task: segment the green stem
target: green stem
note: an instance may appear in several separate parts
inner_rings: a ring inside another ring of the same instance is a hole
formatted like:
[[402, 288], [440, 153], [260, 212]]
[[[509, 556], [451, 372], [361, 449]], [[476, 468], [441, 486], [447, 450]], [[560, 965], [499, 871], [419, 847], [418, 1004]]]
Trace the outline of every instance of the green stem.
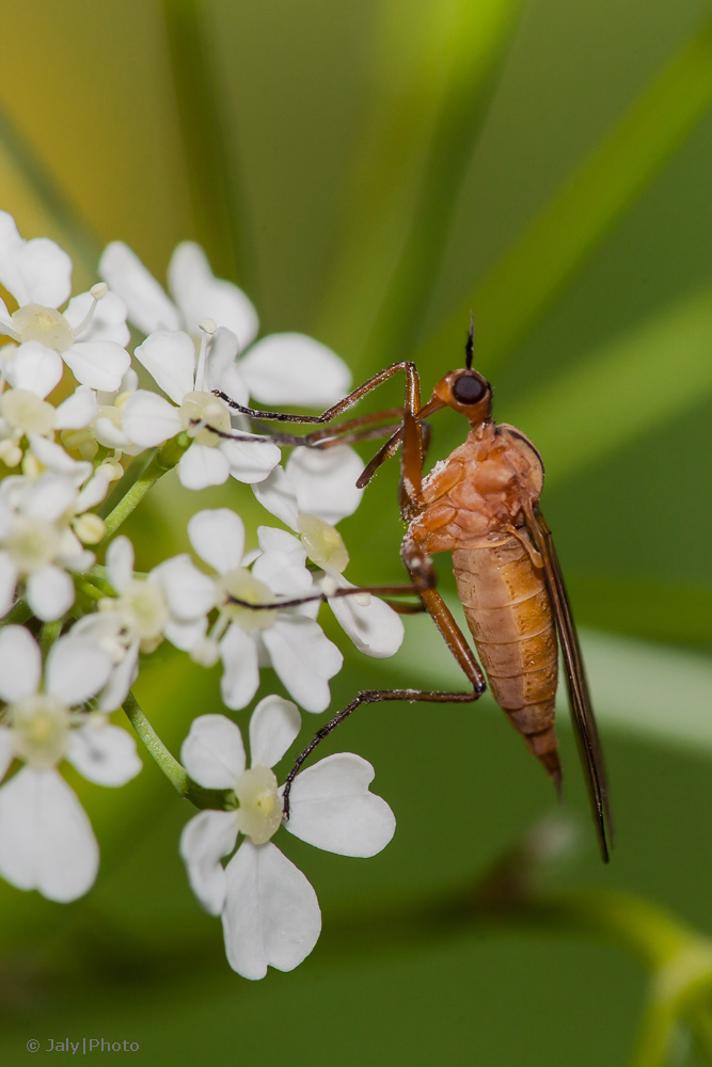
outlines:
[[24, 599], [20, 599], [14, 605], [3, 621], [4, 625], [17, 624], [23, 624], [29, 621], [32, 617], [32, 612], [27, 603]]
[[236, 807], [236, 802], [232, 791], [215, 790], [205, 789], [192, 781], [184, 767], [172, 754], [160, 738], [136, 699], [133, 693], [129, 692], [123, 703], [123, 710], [151, 757], [179, 795], [188, 800], [200, 809], [230, 810]]
[[138, 703], [133, 693], [129, 692], [124, 701], [123, 710], [152, 758], [180, 796], [188, 798], [190, 786], [189, 780], [186, 770], [178, 760], [172, 755], [156, 732]]
[[61, 632], [62, 624], [61, 620], [57, 620], [43, 624], [40, 633], [40, 646], [45, 659], [50, 649], [58, 638]]
[[151, 488], [163, 475], [173, 468], [185, 449], [184, 444], [177, 438], [151, 454], [129, 469], [112, 496], [109, 504], [125, 489], [119, 500], [104, 518], [106, 530], [103, 541], [109, 540], [138, 506]]
[[493, 909], [495, 916], [501, 913], [510, 920], [520, 918], [524, 923], [535, 922], [558, 928], [564, 927], [595, 934], [628, 949], [638, 956], [652, 973], [649, 995], [632, 1062], [632, 1067], [665, 1067], [677, 1029], [683, 1019], [693, 1030], [699, 1044], [709, 1049], [712, 1033], [706, 999], [712, 986], [712, 942], [649, 901], [624, 893], [609, 891], [580, 891], [514, 902], [514, 908]]

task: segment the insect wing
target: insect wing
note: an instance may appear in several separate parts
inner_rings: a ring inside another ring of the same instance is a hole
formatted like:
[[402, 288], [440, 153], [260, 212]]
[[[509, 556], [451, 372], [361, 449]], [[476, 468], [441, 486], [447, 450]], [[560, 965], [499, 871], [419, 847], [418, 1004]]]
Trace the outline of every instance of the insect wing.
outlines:
[[561, 569], [550, 528], [539, 511], [527, 509], [526, 515], [527, 527], [543, 560], [547, 585], [553, 608], [562, 651], [572, 720], [582, 763], [586, 778], [594, 821], [603, 860], [608, 863], [610, 845], [613, 839], [613, 825], [609, 801], [607, 780], [600, 741], [591, 702], [582, 655]]

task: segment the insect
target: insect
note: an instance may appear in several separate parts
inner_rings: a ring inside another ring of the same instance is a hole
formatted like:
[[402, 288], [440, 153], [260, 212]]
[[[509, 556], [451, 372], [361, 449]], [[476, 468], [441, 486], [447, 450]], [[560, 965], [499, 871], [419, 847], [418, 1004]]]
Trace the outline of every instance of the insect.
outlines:
[[[613, 828], [605, 769], [578, 639], [552, 535], [539, 507], [544, 474], [542, 460], [533, 444], [516, 428], [493, 421], [491, 384], [473, 368], [474, 331], [471, 323], [467, 339], [465, 367], [449, 372], [437, 383], [428, 402], [422, 405], [419, 376], [414, 362], [402, 361], [386, 368], [320, 415], [307, 417], [250, 409], [217, 392], [232, 407], [257, 419], [329, 424], [385, 381], [403, 372], [405, 379], [404, 407], [362, 415], [300, 436], [282, 432], [269, 434], [270, 440], [316, 448], [386, 436], [385, 442], [361, 474], [357, 485], [364, 487], [384, 462], [401, 450], [400, 509], [406, 528], [400, 555], [411, 579], [409, 584], [336, 590], [336, 596], [367, 592], [389, 597], [416, 594], [416, 605], [388, 601], [398, 611], [427, 610], [469, 683], [466, 692], [409, 689], [364, 690], [322, 727], [297, 759], [284, 785], [284, 813], [289, 816], [289, 792], [294, 778], [318, 744], [361, 705], [387, 701], [466, 703], [477, 701], [489, 686], [495, 699], [560, 791], [562, 777], [554, 721], [559, 646], [562, 654], [572, 720], [586, 780], [602, 859], [608, 861]], [[428, 418], [445, 407], [463, 417], [469, 425], [465, 441], [425, 477], [423, 471], [429, 432]], [[450, 553], [458, 595], [482, 665], [438, 590], [432, 555]], [[316, 594], [279, 603], [287, 607], [326, 596]]]

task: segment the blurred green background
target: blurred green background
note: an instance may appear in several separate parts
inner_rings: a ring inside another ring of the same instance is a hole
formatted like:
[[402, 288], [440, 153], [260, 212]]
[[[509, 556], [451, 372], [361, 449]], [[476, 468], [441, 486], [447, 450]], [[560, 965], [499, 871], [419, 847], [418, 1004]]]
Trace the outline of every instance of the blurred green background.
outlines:
[[[78, 282], [90, 280], [100, 246], [113, 237], [128, 241], [160, 278], [178, 239], [202, 240], [217, 270], [241, 283], [260, 309], [264, 331], [300, 328], [330, 345], [350, 363], [356, 382], [398, 357], [417, 358], [426, 387], [460, 360], [470, 306], [477, 316], [477, 365], [495, 382], [496, 416], [532, 435], [547, 461], [546, 512], [556, 533], [587, 655], [612, 778], [618, 840], [610, 870], [598, 863], [566, 715], [560, 731], [567, 775], [566, 808], [580, 813], [580, 848], [548, 884], [622, 889], [651, 899], [705, 932], [712, 928], [712, 716], [709, 430], [712, 406], [712, 6], [701, 0], [582, 0], [358, 0], [173, 0], [28, 0], [3, 9], [1, 200], [26, 236], [48, 233], [74, 253]], [[397, 705], [363, 710], [331, 743], [373, 760], [378, 788], [400, 819], [396, 839], [383, 855], [365, 864], [284, 844], [315, 885], [324, 911], [324, 935], [301, 969], [251, 985], [232, 974], [225, 963], [219, 925], [201, 914], [187, 887], [175, 844], [188, 812], [153, 766], [120, 793], [79, 786], [102, 845], [101, 875], [89, 897], [65, 909], [0, 885], [0, 1057], [5, 1065], [26, 1062], [25, 1040], [83, 1036], [140, 1041], [146, 1062], [368, 1064], [627, 1064], [646, 996], [647, 972], [625, 949], [598, 936], [442, 919], [437, 902], [470, 883], [553, 804], [548, 784], [491, 701], [471, 709]], [[192, 715], [219, 708], [217, 681], [166, 650], [149, 660], [137, 693], [168, 741], [178, 747]], [[395, 469], [383, 471], [343, 533], [353, 553], [352, 581], [401, 580]], [[403, 650], [387, 664], [352, 655], [333, 689], [335, 708], [363, 684], [460, 684], [427, 619], [413, 618]], [[185, 521], [193, 508], [225, 500], [226, 491], [189, 496], [169, 477], [132, 525], [143, 565], [185, 548]], [[435, 424], [434, 455], [444, 454], [461, 439], [462, 425], [443, 414]], [[249, 493], [235, 484], [226, 494], [248, 520], [259, 517]], [[678, 1064], [704, 1062], [682, 1034], [675, 1052]], [[397, 404], [400, 384], [379, 399]]]

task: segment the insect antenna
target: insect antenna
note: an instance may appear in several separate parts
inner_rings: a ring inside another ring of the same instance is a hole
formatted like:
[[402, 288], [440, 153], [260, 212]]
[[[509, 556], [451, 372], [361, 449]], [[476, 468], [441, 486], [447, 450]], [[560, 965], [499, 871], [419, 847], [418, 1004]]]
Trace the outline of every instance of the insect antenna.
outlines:
[[472, 368], [474, 349], [474, 317], [471, 310], [470, 315], [468, 334], [465, 347], [466, 361], [466, 367], [468, 370]]

